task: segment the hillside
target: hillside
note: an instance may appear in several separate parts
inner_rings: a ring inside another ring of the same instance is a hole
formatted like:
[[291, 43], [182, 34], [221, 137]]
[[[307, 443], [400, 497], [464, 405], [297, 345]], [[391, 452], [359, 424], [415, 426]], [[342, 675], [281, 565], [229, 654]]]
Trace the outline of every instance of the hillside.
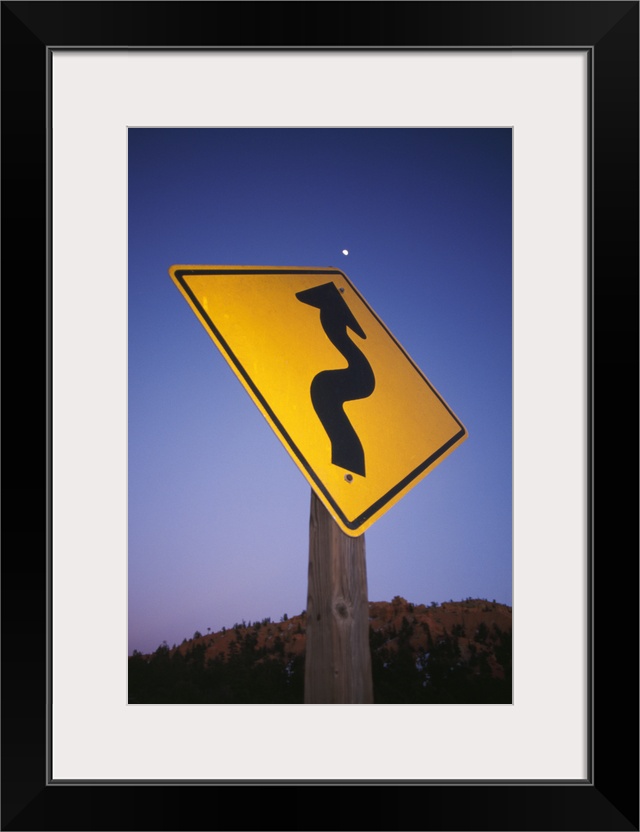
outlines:
[[[511, 701], [511, 638], [512, 616], [510, 607], [482, 599], [470, 599], [428, 605], [413, 604], [397, 596], [390, 602], [370, 602], [369, 607], [370, 638], [375, 703], [416, 703], [503, 703]], [[143, 655], [135, 651], [129, 662], [129, 703], [302, 703], [303, 697], [306, 616], [305, 612], [290, 618], [285, 614], [279, 623], [270, 620], [236, 623], [233, 627], [204, 635], [198, 632], [178, 646], [161, 645], [153, 654]]]

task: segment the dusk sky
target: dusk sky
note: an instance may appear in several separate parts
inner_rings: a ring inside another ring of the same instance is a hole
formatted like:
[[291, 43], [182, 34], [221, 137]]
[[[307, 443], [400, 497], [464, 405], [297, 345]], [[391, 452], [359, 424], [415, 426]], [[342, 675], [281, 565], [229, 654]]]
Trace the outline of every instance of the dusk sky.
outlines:
[[306, 608], [310, 487], [172, 281], [167, 270], [175, 264], [335, 267], [342, 270], [463, 423], [469, 438], [365, 532], [369, 601], [390, 600], [397, 594], [416, 604], [480, 597], [512, 604], [512, 135], [510, 129], [133, 129], [129, 129], [128, 492], [129, 649], [145, 652], [239, 622], [296, 615]]

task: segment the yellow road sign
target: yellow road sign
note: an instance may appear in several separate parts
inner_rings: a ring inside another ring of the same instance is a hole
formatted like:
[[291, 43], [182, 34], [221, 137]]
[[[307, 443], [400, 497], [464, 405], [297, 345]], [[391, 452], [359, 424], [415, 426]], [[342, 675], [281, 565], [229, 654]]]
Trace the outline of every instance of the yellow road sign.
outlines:
[[463, 425], [344, 274], [336, 268], [174, 265], [169, 269], [171, 277], [239, 379], [329, 512], [348, 535], [357, 537], [468, 437]]

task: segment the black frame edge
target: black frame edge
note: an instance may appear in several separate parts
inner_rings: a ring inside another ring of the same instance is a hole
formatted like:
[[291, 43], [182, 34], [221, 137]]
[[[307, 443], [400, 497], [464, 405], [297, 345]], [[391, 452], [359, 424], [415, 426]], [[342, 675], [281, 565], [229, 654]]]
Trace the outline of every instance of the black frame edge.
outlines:
[[[7, 463], [3, 559], [2, 830], [229, 828], [230, 817], [239, 829], [340, 829], [340, 815], [331, 799], [309, 808], [316, 787], [334, 789], [342, 807], [348, 799], [357, 809], [357, 829], [638, 830], [638, 638], [637, 487], [623, 486], [629, 457], [637, 459], [637, 439], [631, 453], [608, 448], [620, 419], [638, 425], [638, 2], [565, 2], [281, 3], [235, 3], [2, 2], [3, 216], [5, 276], [16, 273], [23, 230], [36, 231], [39, 242], [30, 253], [30, 272], [43, 277], [42, 295], [29, 300], [35, 322], [20, 352], [19, 373], [11, 374], [12, 362], [5, 357], [5, 376], [19, 388], [18, 407], [5, 407], [5, 436], [21, 436], [19, 461]], [[202, 46], [203, 32], [214, 31], [221, 47], [407, 46], [524, 48], [573, 46], [592, 47], [593, 168], [592, 245], [589, 441], [590, 528], [593, 668], [593, 767], [587, 783], [403, 784], [332, 783], [196, 784], [47, 784], [50, 776], [46, 723], [51, 691], [45, 681], [50, 634], [47, 577], [51, 511], [50, 446], [51, 321], [48, 223], [49, 47]], [[24, 307], [18, 281], [4, 280], [5, 310]], [[24, 382], [25, 351], [32, 369], [45, 357], [45, 384]], [[25, 413], [46, 414], [46, 428], [25, 433]], [[621, 754], [621, 737], [633, 753]], [[45, 460], [45, 478], [34, 476]], [[595, 447], [595, 426], [601, 439], [608, 438]], [[215, 789], [210, 795], [197, 785]]]

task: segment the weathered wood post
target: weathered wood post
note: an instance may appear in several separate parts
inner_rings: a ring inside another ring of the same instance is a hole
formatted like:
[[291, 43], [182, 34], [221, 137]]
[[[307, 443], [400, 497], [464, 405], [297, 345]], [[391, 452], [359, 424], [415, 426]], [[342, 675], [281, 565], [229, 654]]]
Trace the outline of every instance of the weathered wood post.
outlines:
[[369, 624], [364, 535], [350, 537], [342, 531], [313, 491], [311, 495], [305, 674], [305, 690], [304, 699], [306, 704], [373, 704], [373, 693], [369, 636]]

